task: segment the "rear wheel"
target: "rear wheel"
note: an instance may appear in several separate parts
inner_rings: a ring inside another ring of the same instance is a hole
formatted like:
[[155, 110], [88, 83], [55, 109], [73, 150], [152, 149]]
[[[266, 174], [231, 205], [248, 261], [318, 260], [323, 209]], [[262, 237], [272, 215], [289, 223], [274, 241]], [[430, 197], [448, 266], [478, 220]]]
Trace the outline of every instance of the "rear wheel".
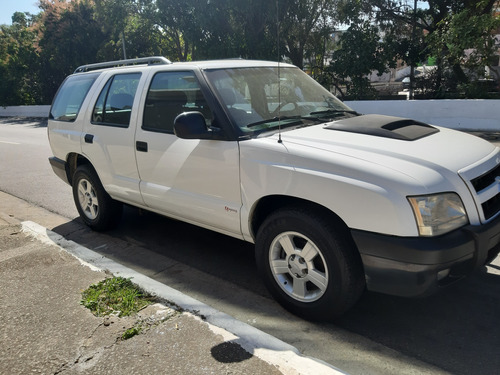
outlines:
[[357, 250], [347, 234], [344, 225], [338, 221], [323, 217], [308, 209], [290, 208], [280, 210], [270, 215], [261, 226], [257, 236], [256, 247], [257, 262], [267, 287], [276, 300], [291, 312], [308, 319], [317, 320], [327, 320], [337, 317], [349, 309], [360, 297], [365, 287], [364, 274]]
[[94, 169], [88, 165], [82, 165], [76, 169], [73, 179], [73, 195], [75, 203], [81, 218], [88, 226], [97, 231], [101, 231], [112, 228], [119, 222], [122, 212], [122, 203], [116, 201], [111, 198], [104, 189]]

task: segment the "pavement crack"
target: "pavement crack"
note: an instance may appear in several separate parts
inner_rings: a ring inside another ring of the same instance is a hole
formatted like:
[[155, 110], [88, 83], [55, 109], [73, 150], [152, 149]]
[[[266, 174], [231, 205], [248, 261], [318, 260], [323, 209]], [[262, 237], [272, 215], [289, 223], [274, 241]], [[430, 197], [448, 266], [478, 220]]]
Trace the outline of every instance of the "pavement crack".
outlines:
[[152, 329], [182, 313], [180, 311], [157, 303], [146, 307], [139, 311], [136, 315], [127, 317], [119, 317], [115, 315], [106, 316], [99, 321], [90, 331], [86, 338], [81, 341], [80, 345], [76, 350], [76, 355], [74, 359], [63, 364], [52, 374], [57, 375], [62, 374], [68, 371], [82, 371], [89, 370], [98, 364], [104, 354], [108, 351], [132, 338], [135, 334], [129, 337], [124, 336], [124, 333], [134, 328], [138, 329], [136, 334], [145, 334]]
[[[56, 375], [62, 374], [67, 371], [76, 370], [81, 371], [90, 369], [96, 365], [101, 357], [106, 351], [111, 349], [121, 341], [121, 336], [119, 333], [122, 329], [117, 332], [113, 331], [111, 335], [104, 329], [100, 332], [100, 328], [110, 326], [110, 317], [106, 317], [94, 327], [76, 350], [77, 354], [76, 358], [61, 365], [53, 374]], [[104, 345], [100, 344], [104, 341], [108, 341], [108, 343]]]

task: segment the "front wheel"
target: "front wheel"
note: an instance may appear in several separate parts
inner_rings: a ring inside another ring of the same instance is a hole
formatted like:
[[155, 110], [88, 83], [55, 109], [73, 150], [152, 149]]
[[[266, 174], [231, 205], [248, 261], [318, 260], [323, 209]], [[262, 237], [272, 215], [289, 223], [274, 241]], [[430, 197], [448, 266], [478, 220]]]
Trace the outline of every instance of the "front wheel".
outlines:
[[88, 165], [82, 165], [76, 169], [73, 179], [73, 195], [75, 203], [81, 218], [88, 226], [97, 231], [101, 231], [115, 227], [121, 217], [122, 211], [122, 204], [112, 199], [104, 189], [94, 169]]
[[294, 314], [313, 320], [330, 320], [339, 316], [350, 308], [360, 297], [365, 287], [364, 274], [359, 256], [353, 242], [349, 240], [344, 226], [337, 220], [325, 218], [311, 210], [294, 208], [280, 210], [270, 215], [261, 226], [257, 236], [256, 247], [257, 263], [267, 287], [279, 303]]

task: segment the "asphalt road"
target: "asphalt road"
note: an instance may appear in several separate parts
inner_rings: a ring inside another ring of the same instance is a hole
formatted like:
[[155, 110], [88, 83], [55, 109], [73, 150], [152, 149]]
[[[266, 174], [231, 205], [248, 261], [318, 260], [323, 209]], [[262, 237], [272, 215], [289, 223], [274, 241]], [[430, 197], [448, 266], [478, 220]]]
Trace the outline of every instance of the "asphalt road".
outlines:
[[50, 229], [160, 281], [283, 340], [295, 346], [306, 355], [323, 360], [351, 374], [498, 374], [500, 366], [500, 327], [497, 322], [500, 311], [500, 259], [476, 275], [437, 295], [424, 299], [403, 299], [367, 292], [357, 306], [344, 317], [333, 323], [312, 323], [299, 319], [285, 311], [272, 300], [258, 277], [253, 255], [253, 246], [244, 242], [150, 213], [127, 207], [119, 229], [102, 234], [95, 233], [82, 226], [72, 200], [71, 189], [54, 175], [46, 159], [51, 155], [47, 139], [46, 125], [37, 121], [0, 119], [0, 190], [11, 194], [66, 218], [63, 224]]

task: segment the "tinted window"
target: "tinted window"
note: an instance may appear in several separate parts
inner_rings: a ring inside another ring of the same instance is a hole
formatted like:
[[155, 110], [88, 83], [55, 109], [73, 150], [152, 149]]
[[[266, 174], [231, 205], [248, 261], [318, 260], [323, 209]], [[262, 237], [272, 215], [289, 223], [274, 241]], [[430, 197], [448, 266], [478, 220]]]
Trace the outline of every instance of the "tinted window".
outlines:
[[198, 111], [202, 113], [206, 119], [207, 125], [211, 125], [212, 113], [205, 100], [195, 75], [191, 72], [160, 72], [155, 75], [153, 79], [147, 95], [142, 128], [146, 130], [169, 133], [173, 133], [173, 126], [175, 118], [181, 113], [191, 111]]
[[97, 100], [93, 111], [92, 120], [93, 124], [113, 126], [128, 127], [130, 119], [134, 99], [141, 74], [139, 73], [131, 73], [129, 74], [121, 74], [111, 77], [106, 84], [100, 94]]
[[56, 120], [72, 122], [76, 119], [82, 104], [90, 88], [100, 73], [95, 74], [77, 75], [68, 77], [61, 86], [55, 98], [50, 111], [49, 118]]

